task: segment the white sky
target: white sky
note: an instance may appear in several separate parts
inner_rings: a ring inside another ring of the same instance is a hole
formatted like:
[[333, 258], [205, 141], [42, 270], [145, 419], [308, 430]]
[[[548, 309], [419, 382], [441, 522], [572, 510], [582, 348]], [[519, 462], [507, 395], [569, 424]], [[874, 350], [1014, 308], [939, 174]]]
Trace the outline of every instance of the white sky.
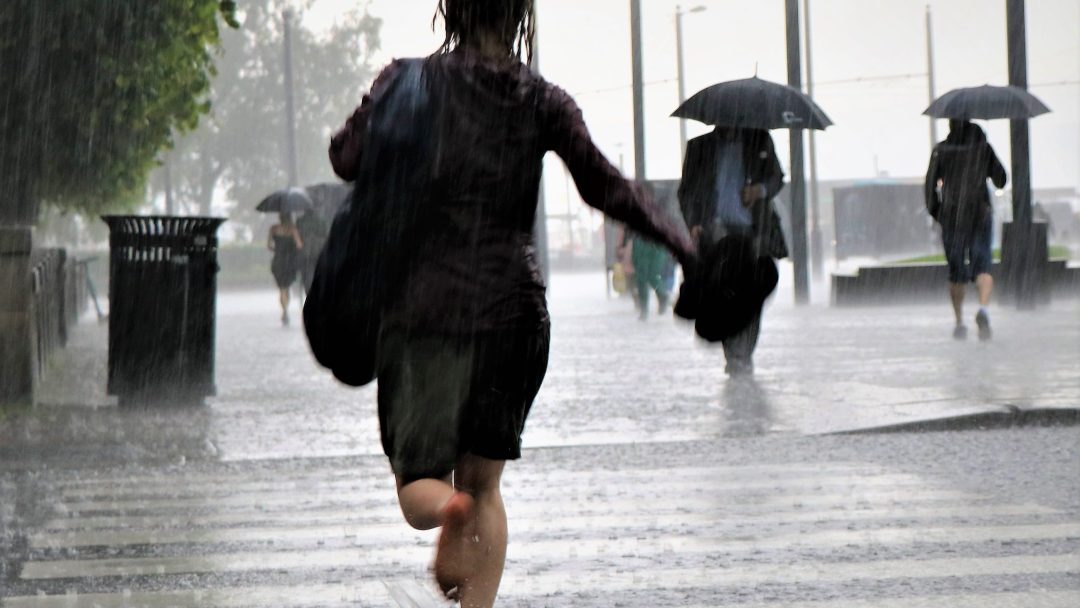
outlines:
[[[1007, 83], [1005, 0], [811, 0], [815, 97], [836, 124], [817, 136], [820, 179], [870, 178], [877, 169], [897, 178], [924, 174], [930, 145], [928, 120], [920, 114], [928, 104], [925, 41], [925, 8], [928, 3], [933, 11], [937, 95], [956, 87]], [[539, 0], [538, 29], [541, 72], [574, 95], [599, 146], [617, 164], [622, 153], [626, 169], [633, 168], [629, 0]], [[1027, 0], [1028, 65], [1030, 89], [1053, 110], [1031, 122], [1033, 187], [1080, 187], [1080, 0]], [[683, 0], [683, 6], [705, 6], [707, 10], [684, 17], [687, 95], [713, 83], [754, 75], [780, 82], [786, 82], [783, 0]], [[677, 105], [674, 13], [677, 0], [643, 0], [645, 105], [648, 178], [676, 178], [680, 173], [678, 122], [668, 116]], [[442, 37], [430, 31], [435, 0], [369, 0], [369, 12], [383, 18], [381, 64], [393, 57], [426, 55], [436, 49]], [[305, 16], [315, 26], [330, 23], [339, 13], [366, 5], [364, 0], [316, 0]], [[560, 165], [549, 159], [547, 178], [550, 210], [566, 202]], [[1009, 167], [1008, 121], [985, 123], [991, 143]], [[787, 165], [787, 133], [773, 132], [783, 164]], [[913, 75], [891, 79], [841, 83], [835, 81]], [[690, 137], [708, 129], [690, 122]], [[948, 125], [939, 122], [939, 137], [944, 137]]]

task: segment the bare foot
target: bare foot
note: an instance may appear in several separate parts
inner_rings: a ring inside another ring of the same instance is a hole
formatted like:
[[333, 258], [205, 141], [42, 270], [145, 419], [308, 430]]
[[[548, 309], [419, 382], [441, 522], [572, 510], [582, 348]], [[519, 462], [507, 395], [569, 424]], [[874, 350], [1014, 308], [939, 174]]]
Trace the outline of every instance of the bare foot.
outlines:
[[459, 598], [460, 590], [471, 574], [468, 561], [469, 544], [475, 542], [473, 538], [476, 532], [475, 509], [474, 499], [468, 494], [463, 492], [455, 492], [443, 509], [444, 521], [437, 545], [434, 567], [436, 581], [443, 593], [448, 599], [455, 600]]

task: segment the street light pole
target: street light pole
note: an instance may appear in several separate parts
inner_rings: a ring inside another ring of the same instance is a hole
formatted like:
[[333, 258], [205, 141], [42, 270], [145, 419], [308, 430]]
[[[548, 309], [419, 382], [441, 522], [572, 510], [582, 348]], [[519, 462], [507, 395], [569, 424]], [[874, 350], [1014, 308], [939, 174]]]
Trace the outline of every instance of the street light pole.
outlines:
[[282, 12], [283, 24], [284, 66], [284, 81], [286, 110], [286, 166], [288, 174], [288, 186], [296, 186], [298, 182], [294, 94], [293, 84], [292, 36], [291, 31], [294, 14], [292, 9], [287, 8]]
[[643, 106], [643, 72], [642, 49], [641, 0], [630, 0], [631, 16], [632, 72], [632, 83], [635, 167], [635, 179], [640, 182], [644, 182], [646, 178], [645, 147], [644, 119]]
[[[803, 140], [801, 128], [790, 128], [790, 189], [792, 236], [791, 250], [794, 272], [795, 302], [800, 305], [809, 303], [809, 275], [807, 265], [807, 231]], [[799, 0], [786, 0], [786, 25], [788, 85], [797, 90], [801, 90], [800, 29]]]
[[[1033, 309], [1040, 298], [1047, 255], [1047, 247], [1045, 225], [1032, 223], [1032, 202], [1030, 160], [1029, 119], [1012, 119], [1010, 123], [1010, 131], [1012, 182], [1012, 223], [1003, 228], [1002, 253], [1007, 278], [1019, 309]], [[1026, 12], [1024, 0], [1006, 0], [1008, 72], [1009, 85], [1025, 90], [1028, 86], [1026, 46]]]
[[[683, 39], [682, 18], [684, 14], [698, 12], [706, 10], [704, 6], [697, 6], [685, 11], [681, 10], [681, 6], [677, 6], [675, 15], [676, 17], [676, 39], [677, 61], [678, 99], [680, 107], [686, 100], [684, 54]], [[685, 119], [679, 118], [680, 136], [680, 155], [684, 155], [687, 144], [687, 127]]]
[[[808, 130], [808, 137], [810, 182], [809, 187], [811, 214], [810, 243], [810, 252], [812, 276], [820, 281], [824, 276], [824, 249], [820, 227], [820, 214], [816, 152], [815, 130]], [[814, 89], [810, 15], [810, 0], [803, 0], [806, 55], [807, 94], [813, 101], [814, 97]]]
[[[538, 201], [534, 219], [534, 241], [541, 272], [545, 283], [549, 283], [551, 271], [547, 224], [546, 195], [543, 178], [541, 178], [538, 191]], [[539, 50], [538, 29], [535, 25], [537, 2], [533, 0], [534, 26], [530, 67], [538, 73], [540, 69], [539, 64]]]
[[[929, 5], [926, 6], [926, 28], [928, 89], [929, 97], [929, 103], [932, 104], [936, 98], [935, 88], [934, 57], [932, 34], [932, 24], [931, 9]], [[938, 143], [937, 125], [935, 117], [929, 117], [930, 129], [931, 149]]]

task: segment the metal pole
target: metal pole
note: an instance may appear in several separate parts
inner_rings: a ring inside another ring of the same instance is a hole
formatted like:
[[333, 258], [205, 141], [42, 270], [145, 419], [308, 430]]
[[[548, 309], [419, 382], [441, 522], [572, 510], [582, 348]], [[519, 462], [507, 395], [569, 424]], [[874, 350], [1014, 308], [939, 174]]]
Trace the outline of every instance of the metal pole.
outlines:
[[[546, 202], [546, 195], [543, 176], [539, 185], [537, 206], [534, 219], [534, 242], [541, 272], [545, 284], [550, 283], [550, 276], [551, 272], [547, 225]], [[535, 22], [537, 14], [537, 1], [533, 0], [534, 27], [530, 65], [532, 69], [539, 73], [539, 39]]]
[[[795, 300], [797, 304], [807, 304], [809, 300], [809, 281], [807, 263], [807, 234], [803, 139], [801, 129], [794, 128], [790, 130], [790, 189], [792, 236], [792, 258], [794, 269]], [[798, 0], [786, 0], [786, 28], [788, 85], [796, 89], [801, 89], [801, 76], [799, 14]]]
[[632, 53], [634, 131], [635, 179], [642, 182], [646, 179], [644, 118], [643, 107], [643, 74], [641, 20], [641, 0], [630, 0], [631, 14], [631, 31]]
[[[686, 101], [685, 81], [685, 73], [683, 39], [682, 22], [683, 12], [680, 6], [676, 6], [676, 36], [677, 58], [678, 100], [680, 106]], [[687, 144], [687, 125], [685, 119], [679, 118], [680, 140], [680, 160], [684, 157]]]
[[296, 142], [296, 135], [293, 78], [292, 43], [291, 27], [294, 15], [292, 9], [286, 9], [282, 12], [283, 24], [284, 64], [284, 82], [286, 110], [286, 166], [288, 174], [288, 186], [295, 186], [299, 183], [298, 176]]
[[[1027, 226], [1032, 222], [1031, 207], [1030, 159], [1029, 126], [1027, 119], [1010, 120], [1013, 221]], [[1027, 76], [1025, 6], [1024, 0], [1007, 0], [1008, 68], [1009, 84], [1024, 90], [1028, 89]]]
[[[928, 87], [929, 103], [933, 103], [936, 98], [935, 87], [934, 54], [933, 47], [931, 7], [927, 4], [926, 9], [926, 29], [927, 63]], [[929, 117], [931, 149], [938, 143], [937, 123], [935, 117]]]
[[[1003, 261], [1008, 269], [1008, 282], [1013, 287], [1018, 308], [1034, 308], [1045, 258], [1045, 236], [1037, 237], [1032, 222], [1032, 196], [1031, 187], [1029, 125], [1027, 119], [1010, 120], [1010, 131], [1012, 182], [1012, 222], [1005, 232], [1009, 235], [1008, 244], [1004, 243]], [[1006, 0], [1008, 71], [1010, 85], [1026, 90], [1028, 86], [1027, 76], [1025, 0]], [[1036, 238], [1044, 239], [1041, 243]]]
[[[816, 158], [816, 135], [814, 130], [808, 130], [808, 137], [810, 172], [810, 186], [809, 190], [811, 211], [810, 250], [812, 273], [813, 278], [820, 280], [824, 278], [824, 244], [822, 238], [820, 226], [820, 214], [817, 165]], [[813, 101], [814, 95], [814, 86], [811, 35], [810, 0], [804, 0], [803, 4], [806, 57], [807, 94]]]

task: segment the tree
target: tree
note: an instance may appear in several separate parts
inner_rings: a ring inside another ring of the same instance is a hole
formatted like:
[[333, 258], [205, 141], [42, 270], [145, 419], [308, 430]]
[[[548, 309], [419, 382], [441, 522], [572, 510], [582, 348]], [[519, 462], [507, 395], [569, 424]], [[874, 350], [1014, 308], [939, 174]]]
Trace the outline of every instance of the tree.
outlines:
[[174, 132], [189, 131], [208, 108], [207, 95], [213, 70], [213, 50], [219, 39], [218, 16], [233, 24], [233, 0], [171, 0], [104, 2], [97, 0], [6, 0], [0, 10], [0, 67], [5, 89], [0, 96], [0, 186], [6, 198], [0, 206], [0, 224], [34, 224], [42, 201], [59, 208], [95, 213], [128, 201], [143, 190], [145, 179], [161, 149], [170, 145]]
[[[264, 195], [289, 185], [285, 160], [286, 123], [284, 93], [282, 16], [271, 0], [248, 3], [240, 17], [242, 28], [222, 35], [222, 53], [211, 91], [212, 110], [196, 130], [181, 139], [167, 157], [175, 198], [191, 213], [210, 215], [215, 196], [226, 195], [230, 219], [256, 225], [253, 208]], [[332, 29], [319, 34], [294, 22], [292, 35], [298, 170], [301, 184], [334, 180], [326, 155], [329, 136], [351, 113], [372, 78], [371, 54], [378, 48], [380, 20], [365, 13], [355, 12], [341, 16]], [[163, 194], [164, 185], [160, 172], [153, 181], [155, 199]]]

